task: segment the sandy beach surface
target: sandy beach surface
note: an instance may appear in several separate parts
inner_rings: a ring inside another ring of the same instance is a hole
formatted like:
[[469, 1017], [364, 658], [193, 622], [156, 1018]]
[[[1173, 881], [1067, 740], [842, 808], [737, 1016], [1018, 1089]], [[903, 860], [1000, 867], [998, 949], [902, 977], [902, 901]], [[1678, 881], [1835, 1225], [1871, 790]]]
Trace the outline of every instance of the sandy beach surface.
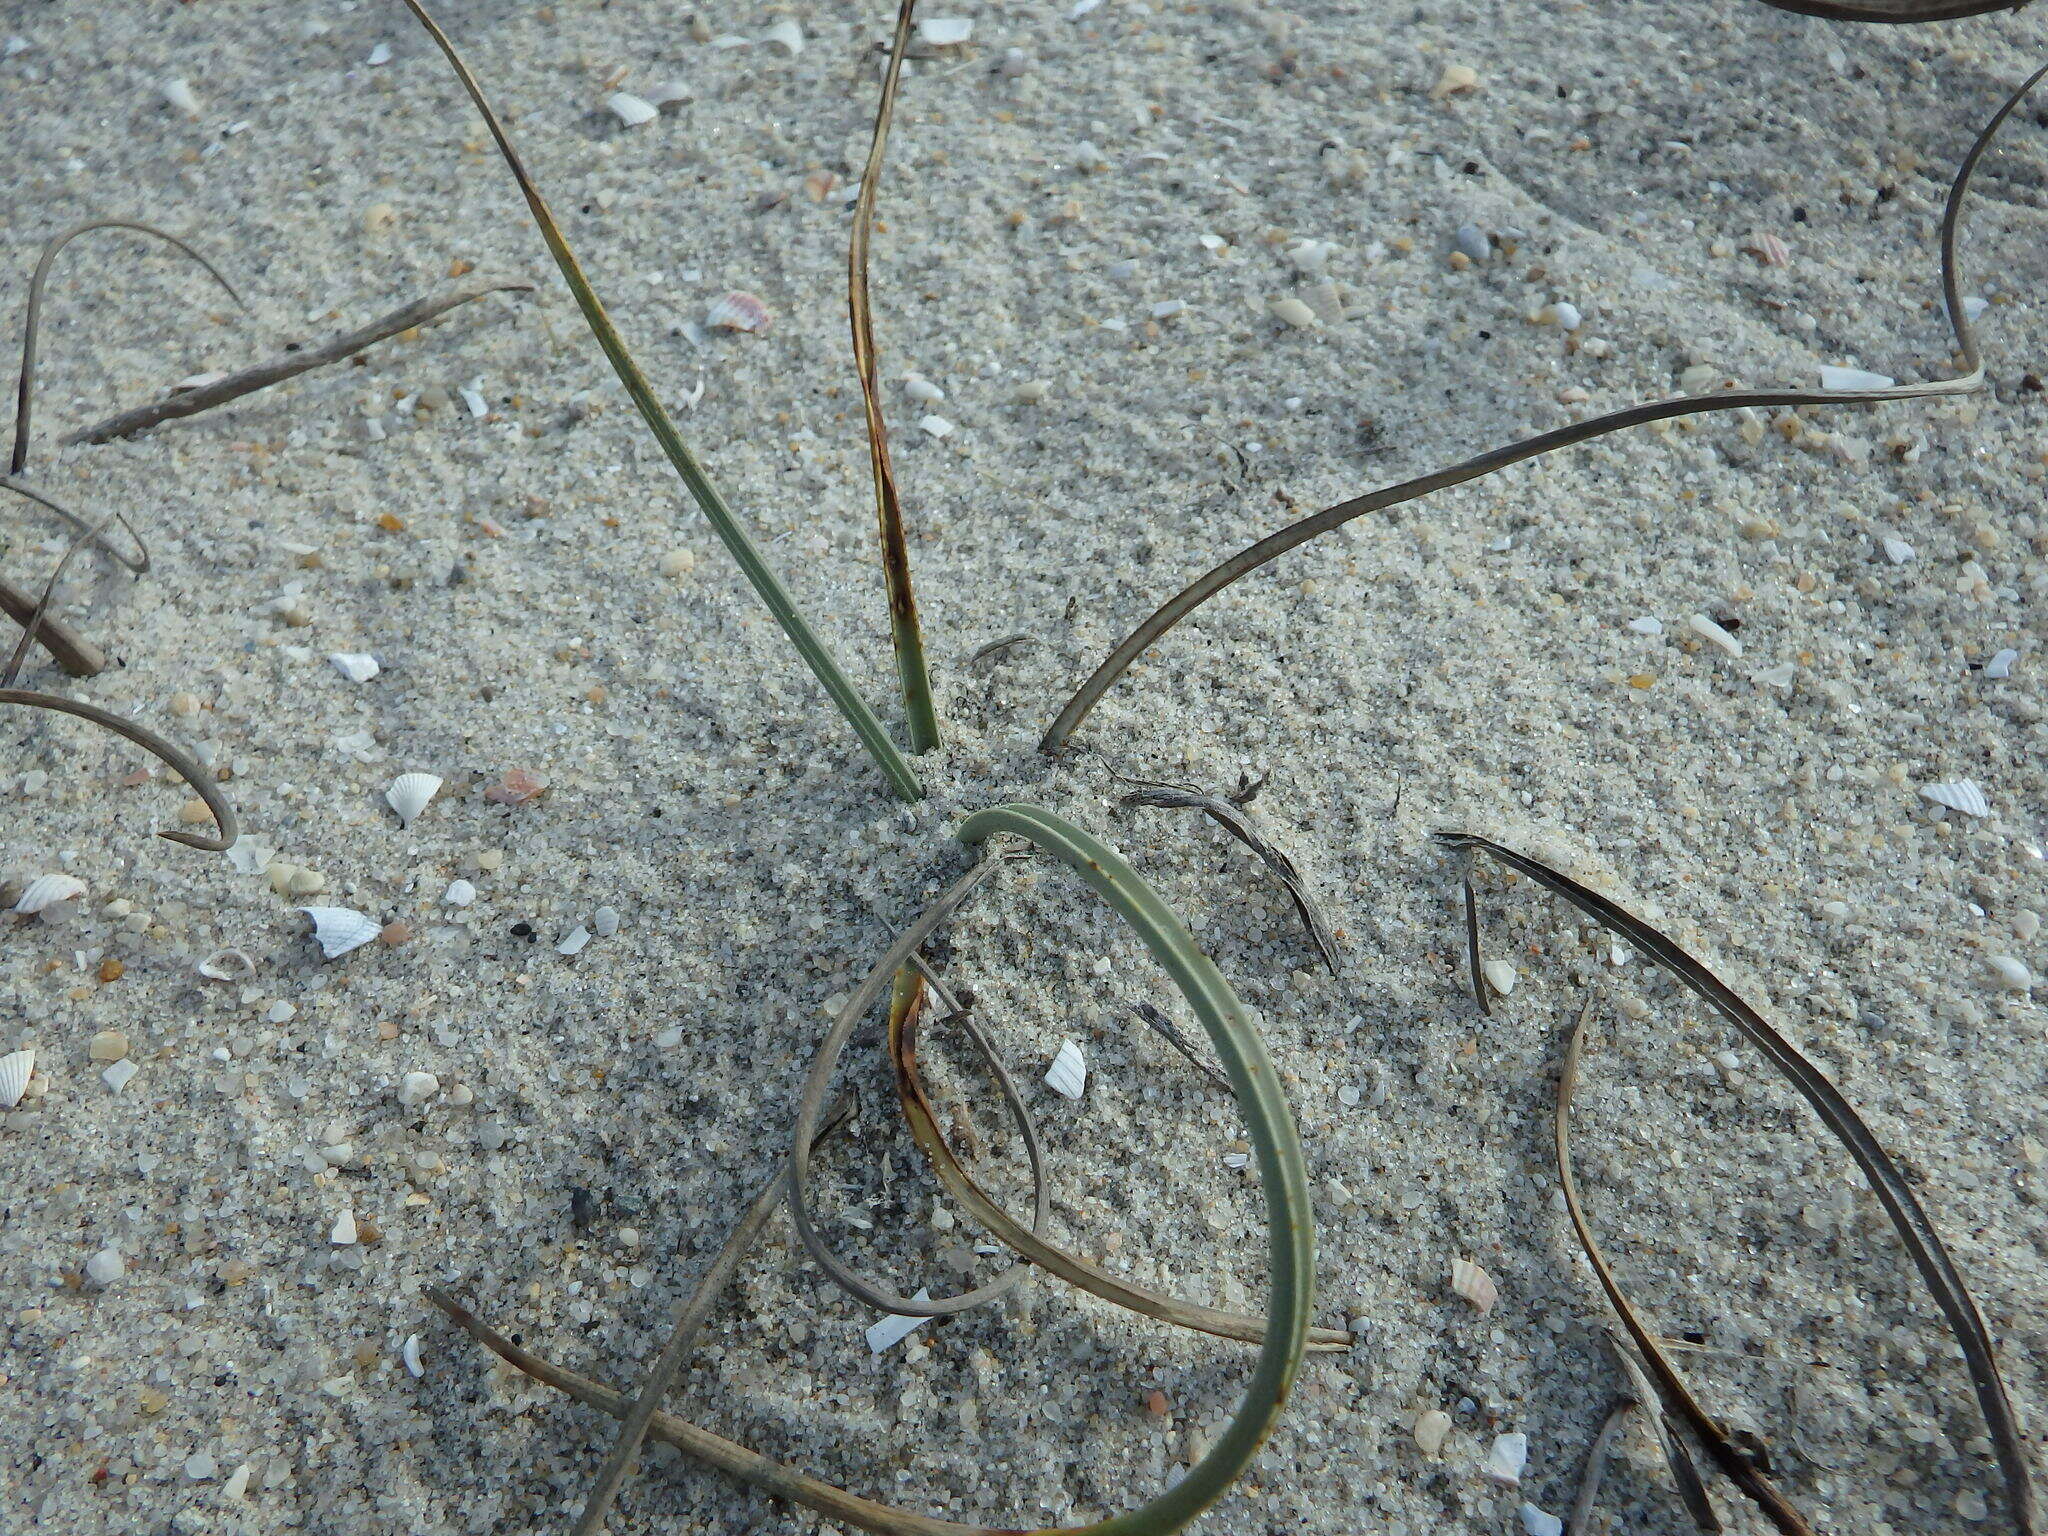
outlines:
[[[977, 807], [1027, 800], [1106, 837], [1185, 917], [1259, 1021], [1299, 1123], [1316, 1211], [1317, 1320], [1357, 1343], [1308, 1360], [1279, 1431], [1200, 1531], [1412, 1536], [1551, 1530], [1626, 1379], [1562, 1204], [1550, 1142], [1558, 1057], [1590, 989], [1597, 1002], [1577, 1119], [1579, 1178], [1612, 1262], [1715, 1413], [1769, 1442], [1778, 1480], [1819, 1531], [1870, 1536], [2014, 1529], [1960, 1358], [1869, 1189], [1801, 1101], [1733, 1030], [1528, 882], [1481, 873], [1488, 948], [1517, 984], [1483, 1019], [1465, 983], [1457, 869], [1429, 834], [1470, 828], [1588, 874], [1699, 952], [1830, 1072], [1911, 1176], [1984, 1309], [2035, 1461], [2048, 1415], [2045, 677], [2048, 99], [2020, 110], [1981, 170], [1963, 249], [1990, 385], [1970, 398], [1682, 420], [1609, 438], [1327, 534], [1214, 600], [1138, 662], [1054, 763], [1036, 745], [1060, 703], [1139, 618], [1211, 563], [1320, 506], [1592, 413], [1723, 384], [1814, 386], [1824, 366], [1935, 380], [1955, 365], [1936, 274], [1941, 201], [1972, 136], [2048, 46], [2041, 14], [1902, 29], [1826, 23], [1735, 0], [1257, 6], [926, 0], [972, 33], [907, 65], [874, 244], [875, 328], [945, 736], [916, 807], [899, 805], [755, 600], [619, 390], [448, 69], [398, 3], [0, 4], [0, 310], [13, 346], [42, 242], [84, 218], [145, 219], [216, 259], [247, 309], [157, 241], [97, 231], [60, 257], [46, 306], [30, 485], [144, 533], [148, 573], [82, 554], [56, 608], [110, 659], [78, 681], [35, 654], [23, 680], [127, 715], [209, 761], [243, 821], [241, 864], [170, 843], [191, 795], [144, 753], [76, 720], [15, 708], [0, 717], [0, 896], [57, 873], [84, 886], [47, 915], [0, 917], [0, 1052], [33, 1049], [35, 1077], [0, 1121], [0, 1532], [566, 1533], [614, 1425], [502, 1366], [421, 1300], [438, 1283], [549, 1357], [614, 1383], [636, 1382], [676, 1300], [787, 1150], [797, 1088], [833, 1009], [966, 858], [950, 831]], [[900, 721], [845, 305], [846, 246], [891, 15], [846, 7], [452, 0], [437, 10], [498, 102], [600, 292], [714, 477], [885, 720]], [[958, 1522], [1031, 1527], [1101, 1520], [1162, 1491], [1229, 1421], [1255, 1351], [1128, 1314], [1046, 1277], [872, 1353], [873, 1313], [828, 1284], [777, 1219], [669, 1397], [673, 1411], [854, 1491]], [[1266, 1216], [1235, 1105], [1130, 1013], [1179, 999], [1134, 939], [1072, 877], [1041, 861], [1000, 874], [935, 951], [1025, 1086], [1053, 1167], [1052, 1238], [1136, 1282], [1237, 1311], [1264, 1305]], [[818, 1158], [815, 1203], [838, 1251], [902, 1292], [956, 1290], [1001, 1268], [905, 1135], [873, 1022], [848, 1054], [859, 1124]], [[536, 283], [226, 408], [103, 447], [60, 440], [110, 412], [483, 276]], [[788, 1536], [838, 1528], [651, 1448], [610, 1529]], [[1247, 811], [1326, 905], [1341, 966], [1322, 969], [1283, 893], [1223, 831], [1188, 811], [1119, 808], [1123, 776], [1260, 792]], [[1012, 1209], [1029, 1206], [1019, 1138], [958, 1034], [935, 1028], [925, 1054], [956, 1147]], [[1693, 1529], [1643, 1426], [1629, 1423], [1591, 1529], [1668, 1536]], [[0, 515], [0, 575], [38, 590], [70, 536], [55, 516], [12, 496]], [[303, 906], [354, 908], [393, 939], [324, 959]], [[404, 772], [445, 781], [409, 826], [383, 798]], [[1482, 1265], [1500, 1296], [1484, 1314], [1450, 1288], [1454, 1259]], [[766, 304], [763, 332], [706, 325], [728, 292]], [[1089, 1070], [1079, 1101], [1041, 1081], [1066, 1039]], [[1528, 1437], [1519, 1486], [1484, 1474], [1501, 1435]], [[615, 91], [675, 100], [634, 126], [606, 104]], [[1769, 1528], [1723, 1481], [1728, 1530]], [[1967, 779], [1985, 815], [1922, 794]]]

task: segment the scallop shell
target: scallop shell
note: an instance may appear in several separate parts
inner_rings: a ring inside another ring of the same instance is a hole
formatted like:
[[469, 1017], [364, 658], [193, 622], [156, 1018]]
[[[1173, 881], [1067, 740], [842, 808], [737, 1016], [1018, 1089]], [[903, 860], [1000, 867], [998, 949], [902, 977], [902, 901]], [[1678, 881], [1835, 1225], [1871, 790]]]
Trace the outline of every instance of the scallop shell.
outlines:
[[11, 1109], [17, 1105], [25, 1093], [34, 1067], [35, 1051], [25, 1048], [0, 1057], [0, 1109]]
[[626, 127], [641, 125], [654, 120], [659, 114], [657, 107], [641, 97], [625, 92], [616, 92], [606, 98], [605, 105]]
[[1067, 1098], [1078, 1101], [1082, 1098], [1086, 1080], [1086, 1061], [1078, 1045], [1072, 1039], [1064, 1040], [1044, 1077], [1046, 1084]]
[[88, 889], [82, 880], [67, 874], [45, 874], [34, 880], [22, 893], [12, 910], [18, 914], [35, 915], [57, 904], [71, 900], [83, 894]]
[[351, 909], [335, 907], [301, 907], [300, 911], [309, 917], [313, 924], [313, 933], [327, 958], [337, 958], [376, 939], [381, 931], [380, 925], [362, 913]]
[[1980, 818], [1988, 816], [1990, 812], [1988, 801], [1980, 788], [1969, 778], [1923, 785], [1919, 792], [1921, 796], [1937, 804]]
[[706, 313], [705, 324], [710, 327], [747, 332], [761, 332], [770, 328], [771, 316], [764, 302], [753, 294], [734, 290], [723, 295], [713, 302]]
[[384, 793], [386, 802], [399, 818], [401, 825], [409, 826], [443, 785], [443, 779], [431, 774], [412, 772], [397, 776]]
[[1461, 1258], [1455, 1258], [1451, 1266], [1451, 1284], [1454, 1291], [1473, 1305], [1482, 1315], [1489, 1312], [1498, 1300], [1498, 1289], [1490, 1276], [1481, 1266]]

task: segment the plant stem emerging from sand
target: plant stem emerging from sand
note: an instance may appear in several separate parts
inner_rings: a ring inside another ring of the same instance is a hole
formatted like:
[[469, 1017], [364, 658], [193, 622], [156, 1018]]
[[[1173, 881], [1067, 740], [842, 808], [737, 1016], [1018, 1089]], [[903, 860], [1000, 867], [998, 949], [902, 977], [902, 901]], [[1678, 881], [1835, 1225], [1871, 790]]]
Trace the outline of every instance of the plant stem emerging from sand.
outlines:
[[1207, 572], [1162, 605], [1110, 653], [1063, 707], [1041, 742], [1041, 752], [1057, 754], [1113, 684], [1156, 642], [1203, 603], [1248, 574], [1315, 537], [1363, 516], [1493, 474], [1509, 466], [1615, 432], [1680, 416], [1742, 408], [1869, 404], [1975, 392], [1984, 386], [1984, 372], [1975, 337], [1961, 303], [1955, 252], [1960, 210], [1977, 163], [2008, 116], [2048, 71], [2036, 71], [2004, 104], [1975, 140], [1951, 187], [1940, 234], [1942, 290], [1965, 368], [1956, 377], [1932, 383], [1866, 390], [1734, 390], [1640, 405], [1570, 425], [1487, 451], [1461, 463], [1336, 504], [1272, 533]]
[[523, 195], [535, 223], [602, 350], [666, 456], [755, 591], [902, 799], [912, 802], [923, 797], [922, 786], [881, 723], [797, 609], [791, 597], [688, 448], [606, 312], [485, 94], [451, 41], [418, 0], [402, 0], [446, 58], [485, 123]]
[[134, 435], [167, 421], [193, 416], [317, 368], [342, 361], [385, 339], [429, 322], [449, 310], [498, 291], [531, 292], [534, 285], [516, 280], [470, 284], [443, 294], [413, 302], [358, 329], [279, 356], [201, 386], [171, 394], [149, 404], [123, 411], [65, 437], [65, 444], [101, 444]]
[[26, 466], [31, 429], [31, 408], [43, 293], [55, 259], [75, 238], [102, 229], [121, 229], [144, 234], [166, 242], [204, 268], [240, 307], [244, 303], [234, 288], [206, 258], [177, 237], [149, 225], [122, 219], [97, 219], [78, 224], [52, 238], [45, 246], [31, 279], [24, 327], [23, 352], [17, 391], [17, 409], [8, 474], [18, 477]]
[[860, 183], [849, 252], [849, 307], [854, 355], [862, 392], [894, 651], [905, 708], [910, 752], [919, 755], [938, 746], [938, 727], [912, 579], [901, 505], [881, 406], [869, 292], [869, 250], [876, 201], [901, 70], [908, 43], [915, 0], [902, 0], [876, 115], [870, 150]]
[[33, 625], [36, 629], [35, 638], [66, 673], [74, 678], [97, 675], [106, 666], [104, 653], [60, 618], [41, 611], [41, 602], [5, 579], [0, 577], [0, 612], [27, 630]]
[[201, 851], [225, 852], [239, 837], [238, 820], [210, 774], [201, 765], [152, 731], [98, 706], [34, 690], [0, 687], [0, 705], [15, 705], [70, 714], [100, 726], [154, 754], [184, 780], [204, 802], [215, 820], [218, 834], [214, 839], [195, 832], [163, 830], [156, 835]]

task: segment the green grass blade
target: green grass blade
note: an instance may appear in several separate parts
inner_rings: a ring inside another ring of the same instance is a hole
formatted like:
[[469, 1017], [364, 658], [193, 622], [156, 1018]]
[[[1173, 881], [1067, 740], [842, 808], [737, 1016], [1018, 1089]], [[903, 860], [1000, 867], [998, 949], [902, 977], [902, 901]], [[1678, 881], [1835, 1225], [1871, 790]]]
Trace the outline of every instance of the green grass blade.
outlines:
[[756, 592], [899, 795], [908, 802], [922, 798], [923, 787], [877, 717], [800, 614], [791, 597], [688, 448], [617, 331], [480, 86], [451, 41], [418, 0], [402, 0], [445, 56], [481, 116], [520, 188], [537, 227], [600, 346], [657, 442]]

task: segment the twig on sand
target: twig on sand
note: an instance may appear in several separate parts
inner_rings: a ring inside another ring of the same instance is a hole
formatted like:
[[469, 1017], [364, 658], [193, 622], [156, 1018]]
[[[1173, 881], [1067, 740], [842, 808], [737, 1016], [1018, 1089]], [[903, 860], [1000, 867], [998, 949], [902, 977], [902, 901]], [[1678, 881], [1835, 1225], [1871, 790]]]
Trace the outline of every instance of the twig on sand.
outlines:
[[257, 365], [197, 387], [176, 392], [148, 404], [123, 411], [63, 438], [65, 444], [100, 444], [128, 437], [163, 423], [196, 415], [315, 369], [337, 363], [397, 334], [426, 324], [450, 310], [497, 291], [532, 291], [533, 284], [522, 281], [492, 281], [469, 284], [407, 305], [356, 329], [310, 346], [286, 352]]
[[65, 673], [76, 678], [90, 677], [104, 670], [106, 659], [101, 649], [55, 615], [44, 612], [37, 623], [39, 600], [0, 576], [0, 611], [25, 630], [33, 623], [37, 624], [36, 639]]

